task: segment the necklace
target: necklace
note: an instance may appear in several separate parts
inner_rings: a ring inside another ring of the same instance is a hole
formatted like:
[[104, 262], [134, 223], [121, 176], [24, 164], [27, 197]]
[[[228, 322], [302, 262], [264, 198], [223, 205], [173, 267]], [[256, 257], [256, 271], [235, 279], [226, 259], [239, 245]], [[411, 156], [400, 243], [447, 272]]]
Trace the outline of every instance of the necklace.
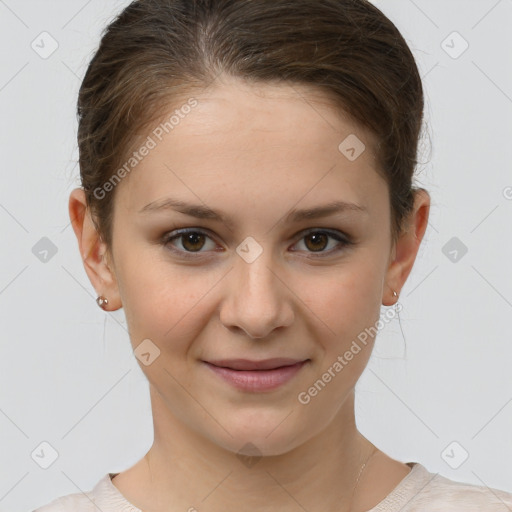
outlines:
[[361, 467], [353, 490], [350, 503], [349, 512], [351, 512], [355, 493], [355, 491], [359, 482], [359, 480], [363, 471], [366, 466], [367, 463], [370, 459], [376, 452], [377, 450], [375, 446], [374, 447], [372, 451], [366, 460]]

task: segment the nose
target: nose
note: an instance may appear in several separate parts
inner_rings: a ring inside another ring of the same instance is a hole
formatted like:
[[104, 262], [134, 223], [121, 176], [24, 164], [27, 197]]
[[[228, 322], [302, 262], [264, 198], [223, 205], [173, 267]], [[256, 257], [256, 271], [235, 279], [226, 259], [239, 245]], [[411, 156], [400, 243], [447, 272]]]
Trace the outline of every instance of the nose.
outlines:
[[227, 277], [226, 294], [220, 309], [220, 320], [225, 327], [231, 330], [241, 330], [252, 339], [261, 339], [269, 337], [274, 330], [291, 325], [294, 316], [292, 304], [293, 293], [290, 289], [290, 283], [286, 283], [286, 277], [274, 261], [270, 250], [264, 250], [254, 261], [249, 262], [237, 255], [235, 260], [234, 267]]

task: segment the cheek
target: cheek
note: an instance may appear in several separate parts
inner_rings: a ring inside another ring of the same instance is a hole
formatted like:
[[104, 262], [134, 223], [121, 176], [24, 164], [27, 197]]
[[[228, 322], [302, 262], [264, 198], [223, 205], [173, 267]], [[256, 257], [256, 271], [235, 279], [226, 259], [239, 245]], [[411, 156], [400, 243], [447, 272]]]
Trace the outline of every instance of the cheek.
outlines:
[[[373, 349], [375, 331], [373, 327], [380, 316], [380, 275], [370, 273], [368, 267], [346, 270], [325, 280], [323, 289], [317, 288], [315, 293], [310, 299], [309, 307], [321, 321], [315, 319], [316, 331], [315, 339], [322, 352], [318, 356], [318, 366], [315, 373], [317, 378], [327, 382], [334, 382], [326, 387], [317, 403], [319, 417], [325, 414], [325, 403], [340, 404], [348, 392], [356, 383], [367, 366]], [[314, 380], [309, 385], [314, 386]]]
[[325, 399], [333, 392], [332, 398], [334, 402], [355, 384], [366, 367], [372, 353], [376, 331], [374, 328], [381, 312], [382, 270], [375, 260], [364, 258], [362, 251], [357, 258], [337, 273], [333, 272], [323, 281], [323, 287], [315, 287], [315, 294], [310, 298], [312, 302], [310, 307], [322, 321], [318, 325], [327, 325], [329, 329], [322, 327], [322, 332], [326, 332], [328, 336], [317, 336], [317, 343], [322, 346], [319, 364], [319, 373], [330, 371], [336, 373], [335, 383], [330, 387], [331, 391], [327, 393]]
[[119, 268], [119, 286], [132, 343], [135, 348], [142, 340], [149, 338], [162, 349], [172, 348], [172, 353], [184, 350], [194, 336], [200, 331], [208, 317], [205, 311], [208, 293], [218, 280], [218, 276], [205, 272], [198, 276], [198, 269], [175, 266], [161, 258], [150, 257], [145, 259], [133, 254], [124, 256]]
[[315, 279], [315, 284], [307, 300], [308, 306], [313, 312], [327, 327], [333, 339], [343, 339], [348, 341], [348, 336], [355, 336], [369, 325], [374, 323], [379, 316], [381, 303], [382, 275], [375, 266], [360, 264], [348, 266], [338, 272], [331, 272], [322, 280]]

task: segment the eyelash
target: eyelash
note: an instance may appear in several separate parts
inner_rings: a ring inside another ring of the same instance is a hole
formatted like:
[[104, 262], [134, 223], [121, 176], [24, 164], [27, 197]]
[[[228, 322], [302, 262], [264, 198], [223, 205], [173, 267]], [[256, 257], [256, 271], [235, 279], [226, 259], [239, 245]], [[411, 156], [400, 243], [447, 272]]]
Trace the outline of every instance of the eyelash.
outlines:
[[[178, 239], [182, 236], [188, 234], [201, 234], [211, 239], [211, 236], [206, 232], [200, 229], [192, 228], [183, 228], [164, 234], [161, 241], [162, 245], [186, 259], [195, 259], [200, 258], [201, 251], [196, 252], [190, 251], [184, 251], [176, 249], [169, 244], [174, 240]], [[303, 240], [306, 236], [317, 233], [322, 233], [328, 235], [328, 237], [336, 240], [341, 243], [335, 248], [325, 252], [320, 251], [317, 253], [310, 251], [313, 258], [322, 258], [338, 252], [349, 246], [353, 245], [354, 243], [348, 236], [340, 232], [336, 232], [326, 229], [314, 228], [301, 233], [301, 237], [299, 241]]]

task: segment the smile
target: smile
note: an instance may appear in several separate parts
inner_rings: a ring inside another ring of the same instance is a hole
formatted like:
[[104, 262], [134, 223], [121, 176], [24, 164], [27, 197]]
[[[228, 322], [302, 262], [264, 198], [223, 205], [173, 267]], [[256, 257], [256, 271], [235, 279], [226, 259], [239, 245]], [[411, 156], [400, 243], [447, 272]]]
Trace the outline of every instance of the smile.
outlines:
[[236, 388], [244, 391], [261, 392], [274, 390], [288, 382], [296, 375], [297, 375], [304, 366], [310, 360], [305, 360], [293, 364], [270, 369], [242, 370], [219, 366], [213, 364], [205, 361], [202, 362], [216, 375]]

